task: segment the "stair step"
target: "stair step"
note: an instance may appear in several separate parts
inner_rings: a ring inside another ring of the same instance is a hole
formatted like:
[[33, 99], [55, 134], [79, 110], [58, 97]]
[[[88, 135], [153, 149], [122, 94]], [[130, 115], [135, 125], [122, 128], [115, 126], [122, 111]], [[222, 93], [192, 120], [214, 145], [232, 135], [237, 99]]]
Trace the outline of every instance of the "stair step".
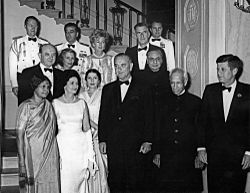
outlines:
[[1, 189], [1, 193], [20, 193], [19, 186], [2, 186]]
[[41, 6], [42, 0], [19, 0], [21, 6], [25, 5], [28, 6], [32, 8], [41, 9]]
[[3, 169], [12, 168], [18, 168], [18, 157], [16, 156], [3, 156], [2, 159], [2, 167]]
[[70, 19], [64, 18], [66, 19], [59, 18], [55, 18], [56, 24], [63, 24], [64, 25], [68, 23], [75, 23], [79, 20], [75, 19]]
[[18, 168], [6, 168], [2, 170], [1, 177], [1, 186], [18, 186], [19, 183], [18, 180], [19, 182], [18, 177]]
[[47, 16], [51, 18], [59, 18], [59, 15], [61, 11], [58, 9], [37, 9], [38, 13], [38, 15], [43, 15]]
[[11, 135], [4, 134], [3, 139], [2, 137], [3, 141], [2, 146], [2, 152], [4, 152], [2, 153], [9, 152], [17, 153], [17, 149], [16, 138], [15, 136]]

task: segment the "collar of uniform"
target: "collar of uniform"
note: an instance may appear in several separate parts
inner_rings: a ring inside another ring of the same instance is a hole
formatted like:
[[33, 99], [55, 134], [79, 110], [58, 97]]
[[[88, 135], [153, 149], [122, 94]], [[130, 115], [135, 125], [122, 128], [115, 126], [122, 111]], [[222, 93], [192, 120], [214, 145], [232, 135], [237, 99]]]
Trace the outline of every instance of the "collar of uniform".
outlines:
[[177, 96], [179, 97], [183, 95], [185, 93], [185, 89], [178, 95]]
[[76, 48], [77, 42], [76, 40], [73, 44], [69, 44], [69, 42], [66, 43], [67, 47], [69, 45], [75, 45]]
[[[25, 36], [25, 40], [28, 41], [29, 36], [26, 34]], [[38, 37], [36, 36], [35, 36], [31, 38], [36, 38], [38, 41]]]

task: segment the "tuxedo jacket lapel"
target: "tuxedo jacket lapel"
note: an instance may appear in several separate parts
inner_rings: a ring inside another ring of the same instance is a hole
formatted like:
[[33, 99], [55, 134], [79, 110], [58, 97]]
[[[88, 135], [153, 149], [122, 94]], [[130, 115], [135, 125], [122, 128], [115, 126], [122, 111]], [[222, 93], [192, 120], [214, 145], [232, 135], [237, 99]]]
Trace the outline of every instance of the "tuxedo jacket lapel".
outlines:
[[214, 99], [213, 99], [216, 104], [213, 106], [218, 108], [217, 111], [219, 117], [219, 121], [220, 119], [224, 124], [225, 120], [224, 111], [223, 101], [223, 97], [221, 85], [218, 85], [218, 86], [215, 91], [213, 95], [214, 97]]
[[123, 104], [127, 101], [131, 91], [131, 88], [132, 84], [131, 86], [132, 82], [131, 82], [128, 88], [127, 92], [124, 97], [122, 103]]
[[239, 95], [242, 96], [242, 88], [240, 84], [241, 83], [237, 83], [234, 94], [232, 100], [229, 110], [227, 120], [226, 122], [230, 121], [230, 120], [233, 116], [234, 111], [238, 105], [239, 101], [240, 100]]
[[119, 81], [117, 80], [113, 88], [113, 92], [115, 101], [114, 102], [116, 106], [116, 107], [120, 107], [121, 103], [121, 91]]

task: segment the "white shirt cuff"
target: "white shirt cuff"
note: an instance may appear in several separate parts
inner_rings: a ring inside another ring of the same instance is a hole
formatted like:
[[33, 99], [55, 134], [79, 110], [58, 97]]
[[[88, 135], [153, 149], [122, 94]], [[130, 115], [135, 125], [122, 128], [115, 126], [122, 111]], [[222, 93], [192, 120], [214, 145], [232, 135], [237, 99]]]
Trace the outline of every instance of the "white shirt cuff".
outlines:
[[201, 147], [197, 148], [197, 151], [206, 150], [206, 148], [204, 147]]

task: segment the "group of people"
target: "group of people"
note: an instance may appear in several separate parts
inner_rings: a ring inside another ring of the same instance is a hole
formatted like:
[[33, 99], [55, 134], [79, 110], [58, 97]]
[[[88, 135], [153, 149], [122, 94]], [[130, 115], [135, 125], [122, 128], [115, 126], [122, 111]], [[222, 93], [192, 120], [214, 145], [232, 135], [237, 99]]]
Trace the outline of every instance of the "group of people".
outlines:
[[100, 29], [95, 29], [90, 38], [90, 47], [78, 42], [79, 30], [75, 23], [67, 23], [64, 28], [66, 43], [55, 46], [37, 37], [37, 32], [40, 24], [37, 18], [30, 16], [25, 19], [26, 36], [15, 38], [12, 43], [9, 57], [10, 75], [13, 93], [18, 97], [18, 109], [16, 125], [19, 163], [19, 174], [20, 188], [26, 193], [97, 193], [142, 192], [197, 193], [203, 191], [202, 170], [207, 167], [208, 177], [208, 191], [214, 193], [244, 193], [247, 173], [250, 163], [250, 86], [238, 81], [244, 63], [236, 56], [229, 54], [217, 57], [217, 74], [219, 82], [206, 86], [202, 99], [188, 92], [189, 79], [187, 72], [180, 68], [175, 68], [173, 44], [161, 36], [162, 30], [162, 22], [154, 21], [149, 28], [145, 23], [137, 23], [134, 28], [138, 44], [114, 56], [107, 55], [108, 33]]

